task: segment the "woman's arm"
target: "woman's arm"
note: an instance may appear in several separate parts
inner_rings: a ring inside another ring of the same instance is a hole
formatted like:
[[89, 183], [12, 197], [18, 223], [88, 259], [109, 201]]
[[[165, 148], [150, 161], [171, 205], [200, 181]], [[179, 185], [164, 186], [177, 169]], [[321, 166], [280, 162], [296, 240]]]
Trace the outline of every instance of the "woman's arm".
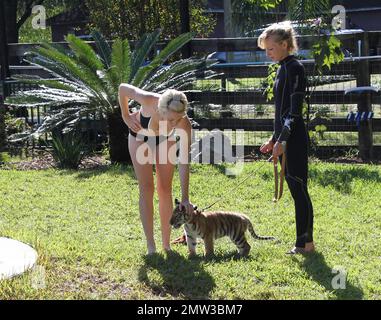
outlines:
[[133, 99], [143, 106], [148, 107], [153, 107], [157, 106], [160, 95], [155, 93], [148, 92], [126, 83], [122, 83], [119, 87], [118, 97], [122, 115], [123, 119], [130, 129], [137, 132], [142, 128], [138, 120], [130, 114], [128, 103], [128, 99]]
[[150, 107], [154, 108], [157, 107], [160, 96], [160, 94], [155, 93], [146, 91], [129, 84], [123, 83], [119, 85], [119, 102], [121, 106], [122, 110], [125, 114], [128, 114], [128, 98], [137, 101], [141, 105], [145, 107]]
[[182, 199], [181, 204], [186, 207], [187, 212], [193, 212], [193, 206], [189, 200], [189, 160], [191, 140], [191, 129], [192, 131], [191, 123], [188, 117], [184, 117], [176, 127], [176, 132], [180, 137], [179, 168], [180, 183], [181, 185]]

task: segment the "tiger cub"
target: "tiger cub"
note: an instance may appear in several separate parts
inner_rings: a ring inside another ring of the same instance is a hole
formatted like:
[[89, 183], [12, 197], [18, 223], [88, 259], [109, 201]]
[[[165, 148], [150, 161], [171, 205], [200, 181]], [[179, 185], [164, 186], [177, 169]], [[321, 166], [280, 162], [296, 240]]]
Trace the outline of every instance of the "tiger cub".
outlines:
[[214, 254], [214, 240], [228, 235], [238, 249], [241, 257], [245, 257], [249, 254], [251, 247], [247, 241], [245, 235], [247, 228], [255, 239], [264, 240], [275, 240], [275, 237], [270, 237], [258, 236], [254, 230], [252, 224], [247, 216], [241, 213], [217, 211], [209, 212], [200, 212], [195, 206], [193, 213], [190, 215], [185, 212], [180, 210], [179, 201], [175, 198], [175, 207], [169, 223], [175, 228], [180, 228], [184, 223], [184, 228], [186, 235], [186, 240], [190, 255], [196, 255], [196, 250], [197, 238], [202, 238], [205, 246], [205, 254], [208, 256]]

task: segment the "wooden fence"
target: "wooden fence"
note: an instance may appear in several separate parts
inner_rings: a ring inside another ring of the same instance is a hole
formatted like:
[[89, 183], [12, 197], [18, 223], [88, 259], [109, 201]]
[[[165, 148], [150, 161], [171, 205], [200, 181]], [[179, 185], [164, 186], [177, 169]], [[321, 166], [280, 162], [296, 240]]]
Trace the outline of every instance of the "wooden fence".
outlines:
[[[247, 62], [245, 63], [222, 63], [215, 65], [212, 69], [222, 74], [214, 79], [214, 84], [218, 83], [215, 89], [201, 88], [187, 92], [188, 101], [191, 101], [196, 111], [198, 107], [208, 105], [219, 105], [222, 110], [227, 106], [240, 106], [273, 105], [273, 101], [267, 101], [262, 88], [250, 88], [234, 90], [228, 88], [229, 81], [249, 81], [248, 79], [260, 81], [267, 76], [268, 63]], [[371, 86], [372, 75], [381, 75], [381, 55], [369, 56], [370, 53], [381, 53], [381, 32], [367, 32], [339, 36], [344, 48], [353, 55], [323, 74], [331, 78], [332, 84], [350, 83], [352, 87]], [[358, 132], [358, 146], [362, 158], [367, 159], [381, 155], [381, 146], [373, 144], [373, 134], [381, 132], [381, 118], [376, 116], [372, 120], [362, 121], [357, 125], [347, 121], [346, 117], [341, 114], [340, 116], [332, 116], [331, 120], [317, 119], [309, 123], [309, 129], [314, 130], [316, 125], [324, 124], [329, 132], [343, 133], [348, 132]], [[357, 112], [376, 111], [381, 105], [381, 93], [365, 94], [361, 96], [345, 95], [344, 88], [324, 88], [313, 92], [311, 96], [311, 105], [340, 105], [344, 104], [357, 105]], [[267, 132], [272, 131], [272, 118], [235, 116], [228, 118], [219, 117], [213, 118], [197, 117], [197, 111], [195, 120], [200, 124], [200, 128], [208, 129], [235, 130], [241, 129], [251, 132], [260, 131]], [[249, 38], [225, 39], [196, 39], [191, 41], [190, 49], [193, 56], [204, 56], [215, 51], [225, 52], [246, 51], [254, 51], [258, 50], [256, 38]], [[15, 74], [26, 73], [49, 77], [47, 73], [36, 67], [19, 65], [11, 67], [11, 72]], [[21, 57], [33, 45], [25, 44], [14, 45], [10, 44], [10, 57]], [[316, 37], [300, 37], [299, 42], [301, 48], [310, 48], [312, 43], [316, 42]], [[314, 60], [303, 60], [307, 76], [313, 77]], [[354, 145], [342, 145], [333, 147], [319, 147], [327, 157], [330, 153], [328, 149], [337, 149], [347, 150]], [[259, 147], [254, 145], [245, 148], [248, 152]], [[4, 89], [7, 91], [15, 91], [15, 83], [13, 89], [9, 86]], [[339, 79], [332, 78], [338, 76]]]

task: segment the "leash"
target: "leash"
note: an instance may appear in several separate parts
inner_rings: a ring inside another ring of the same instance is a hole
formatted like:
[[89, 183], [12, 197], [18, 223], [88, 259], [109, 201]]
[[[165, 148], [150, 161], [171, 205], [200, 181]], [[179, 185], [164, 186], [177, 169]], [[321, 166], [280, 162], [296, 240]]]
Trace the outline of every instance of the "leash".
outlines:
[[[271, 162], [273, 160], [273, 156], [271, 156], [267, 161], [263, 162], [261, 166], [260, 166], [255, 170], [251, 173], [247, 175], [247, 177], [237, 184], [235, 187], [236, 188], [241, 185], [246, 181], [255, 173], [264, 166], [267, 162]], [[231, 190], [230, 188], [226, 188], [228, 189], [224, 192], [222, 196], [221, 196], [215, 201], [213, 203], [206, 207], [200, 210], [203, 212], [208, 209], [210, 208], [223, 199], [225, 193]], [[283, 191], [283, 187], [282, 185], [282, 189]]]
[[[284, 150], [282, 155], [281, 166], [280, 174], [280, 178], [279, 180], [278, 163], [279, 162], [274, 159], [273, 158], [274, 172], [274, 176], [275, 188], [273, 202], [278, 202], [281, 198], [283, 194], [283, 189], [285, 174], [286, 154], [285, 150]], [[278, 191], [279, 188], [279, 193]]]

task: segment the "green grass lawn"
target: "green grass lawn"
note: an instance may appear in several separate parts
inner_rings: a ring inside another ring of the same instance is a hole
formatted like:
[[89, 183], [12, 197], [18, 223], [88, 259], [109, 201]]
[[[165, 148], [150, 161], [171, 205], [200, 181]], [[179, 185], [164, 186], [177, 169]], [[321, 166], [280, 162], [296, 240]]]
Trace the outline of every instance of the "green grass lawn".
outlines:
[[[252, 251], [247, 259], [235, 260], [235, 246], [226, 239], [216, 240], [216, 257], [208, 260], [202, 257], [203, 247], [199, 245], [197, 258], [188, 260], [186, 246], [175, 246], [173, 254], [167, 256], [161, 252], [151, 257], [145, 256], [145, 245], [138, 212], [138, 187], [131, 168], [117, 167], [87, 171], [0, 171], [1, 198], [0, 205], [0, 236], [10, 237], [32, 244], [39, 253], [38, 268], [19, 277], [0, 282], [0, 299], [194, 299], [198, 298], [217, 299], [381, 299], [381, 166], [312, 163], [310, 167], [310, 189], [315, 211], [315, 238], [318, 253], [305, 257], [301, 256], [291, 257], [284, 253], [293, 246], [295, 226], [292, 200], [287, 189], [284, 198], [277, 204], [272, 203], [273, 185], [271, 164], [258, 162], [245, 164], [244, 173], [252, 173], [252, 178], [239, 187], [234, 187], [244, 176], [233, 178], [224, 175], [224, 166], [192, 165], [191, 184], [191, 200], [200, 207], [207, 206], [223, 193], [226, 199], [215, 205], [214, 209], [236, 210], [249, 215], [258, 234], [277, 236], [281, 243], [255, 241], [249, 236]], [[336, 275], [333, 269], [346, 270], [345, 289], [333, 289], [332, 280]], [[155, 236], [160, 249], [160, 230], [157, 212]], [[178, 178], [176, 174], [174, 189], [174, 196], [180, 195]], [[172, 237], [180, 235], [182, 231], [176, 230]], [[39, 281], [36, 274], [45, 274]]]

